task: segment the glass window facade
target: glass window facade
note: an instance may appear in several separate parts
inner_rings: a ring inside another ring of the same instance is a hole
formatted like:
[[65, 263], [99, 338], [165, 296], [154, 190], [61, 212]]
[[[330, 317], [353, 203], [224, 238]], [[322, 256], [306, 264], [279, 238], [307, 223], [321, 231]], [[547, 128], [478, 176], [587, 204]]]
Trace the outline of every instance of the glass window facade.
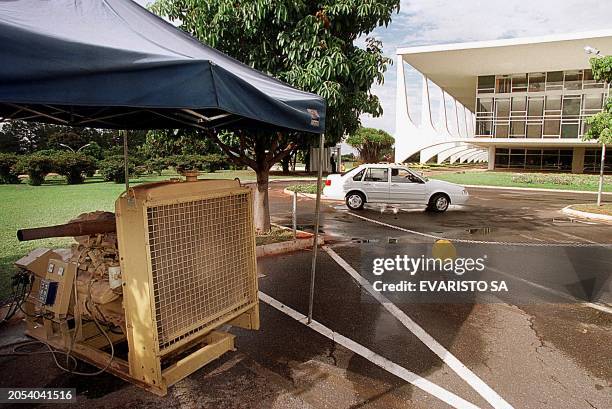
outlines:
[[[585, 149], [584, 166], [584, 173], [600, 173], [601, 157], [601, 148], [597, 149]], [[608, 155], [608, 148], [606, 154], [604, 165], [604, 173], [612, 173], [612, 155]]]
[[573, 149], [551, 149], [497, 148], [495, 154], [495, 168], [508, 168], [565, 171], [571, 170], [573, 153]]
[[580, 138], [586, 130], [586, 118], [601, 111], [609, 90], [603, 83], [595, 81], [590, 70], [569, 70], [563, 71], [525, 73], [506, 75], [490, 75], [478, 77], [477, 85], [476, 118], [476, 137], [515, 138]]

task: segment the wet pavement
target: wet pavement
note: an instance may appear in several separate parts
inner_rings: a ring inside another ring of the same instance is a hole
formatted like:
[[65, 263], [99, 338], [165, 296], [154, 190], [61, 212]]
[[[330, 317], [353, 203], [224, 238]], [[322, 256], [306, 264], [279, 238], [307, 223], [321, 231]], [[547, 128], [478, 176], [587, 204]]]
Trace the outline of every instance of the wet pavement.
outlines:
[[[323, 202], [322, 226], [329, 248], [370, 283], [376, 280], [371, 268], [371, 258], [431, 252], [433, 236], [453, 239], [504, 242], [500, 244], [476, 243], [456, 243], [454, 248], [459, 256], [488, 254], [488, 268], [479, 278], [507, 280], [513, 294], [486, 294], [460, 299], [406, 297], [405, 293], [383, 293], [406, 315], [514, 408], [612, 408], [612, 314], [605, 311], [610, 293], [609, 273], [612, 269], [612, 247], [589, 246], [594, 243], [612, 243], [612, 225], [569, 219], [558, 211], [564, 206], [593, 199], [576, 194], [470, 189], [471, 199], [467, 206], [452, 208], [444, 214], [431, 214], [418, 209], [369, 208], [353, 216], [341, 203]], [[448, 404], [395, 376], [268, 305], [261, 302], [261, 329], [256, 332], [233, 328], [238, 351], [229, 353], [171, 388], [166, 398], [159, 398], [108, 375], [84, 379], [59, 372], [48, 356], [0, 357], [0, 371], [14, 376], [0, 378], [1, 386], [74, 386], [79, 390], [78, 402], [69, 407], [106, 408], [124, 407], [213, 408], [448, 408]], [[426, 344], [357, 283], [327, 252], [320, 250], [313, 319], [480, 408], [494, 407]], [[289, 307], [307, 314], [311, 250], [259, 259], [260, 290]], [[283, 183], [274, 183], [270, 195], [273, 222], [291, 225], [291, 197], [282, 193]], [[314, 200], [298, 198], [298, 225], [312, 230]], [[557, 247], [523, 246], [516, 243], [552, 243]], [[565, 243], [586, 244], [590, 247], [559, 245]]]

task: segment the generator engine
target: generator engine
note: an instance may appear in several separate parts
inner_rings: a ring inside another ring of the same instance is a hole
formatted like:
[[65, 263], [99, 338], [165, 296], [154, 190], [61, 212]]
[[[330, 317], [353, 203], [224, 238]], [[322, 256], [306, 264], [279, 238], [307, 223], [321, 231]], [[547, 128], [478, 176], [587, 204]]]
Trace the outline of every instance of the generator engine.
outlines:
[[[259, 329], [255, 240], [251, 190], [236, 180], [194, 180], [185, 182], [174, 181], [145, 184], [131, 188], [117, 199], [114, 213], [101, 211], [82, 214], [64, 225], [18, 230], [20, 241], [51, 237], [73, 237], [75, 242], [70, 249], [37, 249], [15, 263], [19, 268], [30, 272], [34, 278], [30, 293], [24, 303], [29, 335], [159, 395], [165, 395], [168, 387], [234, 347], [234, 336], [219, 329], [227, 324], [248, 329]], [[123, 343], [128, 348], [114, 348]]]
[[[125, 315], [123, 310], [122, 283], [116, 233], [101, 233], [94, 235], [78, 236], [74, 238], [78, 244], [73, 245], [71, 249], [71, 261], [76, 263], [77, 267], [75, 282], [76, 294], [75, 301], [83, 319], [95, 319], [108, 326], [120, 327], [121, 331], [125, 334]], [[106, 212], [94, 212], [83, 214], [70, 222], [77, 222], [95, 220], [114, 220], [114, 213]]]

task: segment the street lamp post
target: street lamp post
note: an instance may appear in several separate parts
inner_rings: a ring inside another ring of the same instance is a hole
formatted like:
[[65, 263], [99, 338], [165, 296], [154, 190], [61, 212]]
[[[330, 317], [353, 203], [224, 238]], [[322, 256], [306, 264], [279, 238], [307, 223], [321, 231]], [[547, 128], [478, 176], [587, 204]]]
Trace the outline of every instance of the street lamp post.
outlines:
[[[604, 177], [605, 159], [606, 151], [606, 147], [605, 143], [602, 143], [600, 170], [599, 181], [598, 185], [597, 206], [601, 206], [602, 200], [602, 196]], [[584, 50], [586, 54], [593, 55], [597, 58], [602, 58], [599, 50], [593, 47], [589, 46], [585, 46]]]
[[86, 144], [80, 147], [75, 151], [71, 146], [61, 143], [59, 143], [59, 145], [68, 149], [74, 153], [78, 153], [79, 152], [83, 149], [91, 145], [91, 143]]

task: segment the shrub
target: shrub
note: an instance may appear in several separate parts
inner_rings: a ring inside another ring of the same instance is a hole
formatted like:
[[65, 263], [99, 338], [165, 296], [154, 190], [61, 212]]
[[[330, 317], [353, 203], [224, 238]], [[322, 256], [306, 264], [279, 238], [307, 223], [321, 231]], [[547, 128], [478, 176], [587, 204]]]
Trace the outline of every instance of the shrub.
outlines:
[[92, 157], [97, 160], [99, 160], [103, 159], [104, 155], [104, 151], [100, 146], [100, 145], [95, 142], [92, 142], [80, 150], [80, 152], [87, 155]]
[[146, 161], [145, 165], [148, 172], [158, 174], [156, 175], [161, 176], [162, 172], [162, 171], [168, 167], [168, 160], [164, 158], [151, 158]]
[[85, 154], [68, 151], [61, 152], [58, 152], [49, 157], [53, 160], [53, 170], [60, 175], [65, 176], [68, 184], [79, 184], [84, 182], [84, 174], [93, 174], [96, 169], [96, 161], [91, 157]]
[[21, 156], [14, 168], [20, 173], [26, 173], [28, 176], [28, 182], [30, 185], [37, 186], [41, 185], [44, 181], [46, 175], [54, 170], [54, 162], [51, 156], [45, 153], [42, 154], [38, 153], [33, 153], [35, 154]]
[[[523, 174], [519, 173], [512, 176], [511, 181], [516, 183], [531, 184], [549, 184], [567, 186], [573, 185], [580, 186], [591, 185], [595, 186], [597, 183], [597, 175], [567, 174], [556, 173], [548, 174], [531, 173]], [[607, 175], [604, 179], [604, 183], [609, 183], [608, 181], [612, 179]]]
[[[125, 183], [124, 170], [124, 159], [123, 155], [113, 155], [99, 162], [98, 169], [103, 177], [105, 181], [113, 181], [116, 183]], [[132, 159], [128, 159], [128, 169], [130, 174], [134, 174], [136, 167]]]
[[201, 155], [174, 155], [168, 158], [168, 164], [173, 167], [178, 173], [182, 173], [189, 170], [203, 170], [204, 166], [203, 161]]
[[9, 184], [13, 184], [20, 183], [16, 169], [16, 165], [19, 159], [19, 157], [15, 154], [0, 153], [0, 183]]
[[32, 152], [36, 154], [42, 156], [50, 157], [62, 152], [64, 152], [60, 150], [50, 149], [42, 149], [34, 152]]
[[227, 159], [223, 155], [217, 154], [209, 154], [203, 156], [203, 160], [206, 165], [204, 170], [208, 172], [214, 172], [218, 170], [227, 168]]
[[225, 167], [227, 162], [226, 158], [222, 155], [216, 154], [210, 154], [206, 155], [175, 155], [168, 158], [166, 164], [175, 168], [175, 170], [179, 173], [190, 170], [197, 170], [207, 172], [214, 172]]

